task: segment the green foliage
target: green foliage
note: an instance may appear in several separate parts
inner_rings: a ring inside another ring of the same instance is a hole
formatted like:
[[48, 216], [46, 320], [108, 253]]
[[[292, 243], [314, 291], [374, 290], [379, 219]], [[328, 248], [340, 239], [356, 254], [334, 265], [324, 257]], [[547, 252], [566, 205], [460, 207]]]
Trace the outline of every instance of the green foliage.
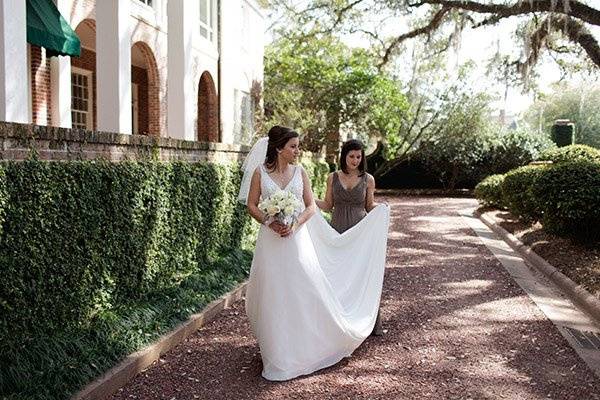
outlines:
[[596, 109], [600, 101], [600, 86], [596, 83], [576, 86], [562, 85], [557, 85], [552, 92], [541, 96], [527, 111], [526, 118], [530, 125], [549, 135], [554, 122], [559, 119], [567, 119], [575, 123], [575, 143], [588, 145], [593, 147], [600, 148], [600, 115]]
[[530, 130], [524, 129], [511, 130], [503, 129], [498, 129], [495, 140], [489, 151], [485, 156], [479, 169], [482, 173], [491, 174], [505, 173], [515, 168], [526, 165], [537, 159], [542, 152], [552, 149], [556, 147], [547, 136]]
[[250, 251], [237, 249], [230, 252], [186, 277], [178, 285], [150, 291], [139, 299], [113, 305], [111, 309], [98, 312], [85, 325], [49, 332], [34, 328], [18, 336], [8, 337], [0, 341], [0, 398], [9, 400], [26, 399], [53, 400], [66, 399], [90, 381], [96, 378], [119, 362], [123, 357], [148, 345], [215, 299], [234, 288], [237, 284], [246, 278], [252, 255]]
[[84, 323], [95, 313], [123, 300], [140, 297], [149, 290], [172, 285], [216, 258], [224, 251], [241, 246], [248, 219], [243, 206], [237, 204], [235, 194], [239, 180], [238, 168], [204, 164], [141, 162], [129, 162], [117, 164], [85, 162], [53, 163], [28, 161], [6, 164], [7, 197], [0, 252], [5, 278], [0, 283], [0, 294], [5, 312], [0, 327], [4, 331], [11, 329], [27, 330], [34, 325], [51, 330]]
[[547, 168], [546, 166], [533, 165], [529, 165], [514, 169], [507, 173], [502, 184], [502, 195], [505, 205], [514, 215], [518, 216], [525, 221], [535, 221], [540, 219], [542, 215], [539, 199], [533, 192], [533, 187], [537, 181]]
[[[88, 162], [47, 163], [31, 159], [23, 163], [0, 163], [0, 256], [3, 278], [0, 285], [0, 397], [10, 399], [65, 399], [85, 384], [113, 366], [124, 356], [150, 343], [247, 277], [256, 224], [250, 223], [245, 207], [236, 202], [240, 176], [238, 165], [143, 162], [110, 163]], [[327, 163], [308, 160], [303, 162], [318, 195], [323, 193], [328, 170]]]
[[329, 167], [327, 163], [323, 161], [315, 161], [310, 158], [305, 158], [300, 161], [310, 179], [313, 192], [315, 197], [320, 198], [324, 198], [325, 194], [327, 177], [329, 173]]
[[485, 206], [499, 208], [505, 208], [502, 192], [502, 186], [505, 176], [503, 173], [489, 176], [476, 185], [474, 192], [477, 199]]
[[473, 96], [465, 96], [461, 101], [454, 104], [452, 108], [443, 119], [443, 123], [434, 137], [421, 143], [416, 154], [417, 158], [432, 172], [447, 189], [453, 189], [457, 183], [463, 181], [472, 176], [478, 165], [489, 151], [494, 143], [494, 135], [487, 127], [488, 105], [489, 100], [486, 95], [480, 94]]
[[340, 129], [343, 125], [365, 136], [372, 135], [385, 135], [395, 128], [394, 122], [407, 107], [406, 100], [397, 84], [377, 70], [374, 58], [363, 49], [352, 49], [330, 36], [295, 36], [291, 35], [279, 39], [267, 47], [265, 57], [265, 113], [268, 125], [279, 124], [291, 126], [304, 134], [303, 145], [307, 150], [316, 153], [334, 136], [336, 144]]
[[564, 235], [575, 235], [590, 240], [600, 240], [600, 163], [587, 161], [575, 161], [573, 162], [564, 162], [545, 169], [535, 182], [532, 189], [543, 215], [542, 221], [544, 228], [551, 232]]
[[563, 147], [549, 149], [546, 151], [542, 152], [538, 158], [541, 161], [551, 161], [554, 163], [558, 163], [580, 161], [600, 162], [600, 150], [584, 145], [571, 145]]

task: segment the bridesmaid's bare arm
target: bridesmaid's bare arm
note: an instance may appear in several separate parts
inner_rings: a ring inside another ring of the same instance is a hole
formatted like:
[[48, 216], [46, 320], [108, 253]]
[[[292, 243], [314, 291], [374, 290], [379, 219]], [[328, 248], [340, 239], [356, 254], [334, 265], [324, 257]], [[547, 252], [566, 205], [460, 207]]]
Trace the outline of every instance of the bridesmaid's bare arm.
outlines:
[[373, 176], [369, 174], [367, 174], [367, 187], [365, 204], [365, 208], [368, 213], [378, 205], [374, 200], [375, 185], [375, 181]]
[[332, 189], [333, 181], [333, 175], [335, 172], [328, 175], [326, 187], [326, 192], [324, 200], [316, 199], [315, 198], [315, 202], [320, 209], [324, 211], [331, 211], [333, 208], [333, 187]]

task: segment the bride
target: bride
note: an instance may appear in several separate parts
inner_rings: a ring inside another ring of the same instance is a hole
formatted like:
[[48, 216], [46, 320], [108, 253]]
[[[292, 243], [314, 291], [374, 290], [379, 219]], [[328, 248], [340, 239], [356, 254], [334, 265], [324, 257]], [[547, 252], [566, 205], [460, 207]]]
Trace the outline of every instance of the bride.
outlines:
[[[258, 236], [246, 294], [246, 312], [260, 348], [263, 366], [262, 376], [268, 380], [283, 381], [333, 365], [351, 354], [372, 331], [378, 311], [384, 273], [389, 213], [387, 205], [379, 205], [355, 226], [342, 234], [337, 233], [316, 210], [309, 179], [302, 166], [294, 164], [299, 154], [299, 134], [288, 128], [275, 126], [270, 129], [267, 138], [259, 139], [244, 162], [244, 172], [239, 199], [246, 204], [250, 215], [262, 224]], [[291, 192], [303, 205], [295, 223], [289, 226], [270, 218], [259, 209], [259, 202], [281, 190]]]

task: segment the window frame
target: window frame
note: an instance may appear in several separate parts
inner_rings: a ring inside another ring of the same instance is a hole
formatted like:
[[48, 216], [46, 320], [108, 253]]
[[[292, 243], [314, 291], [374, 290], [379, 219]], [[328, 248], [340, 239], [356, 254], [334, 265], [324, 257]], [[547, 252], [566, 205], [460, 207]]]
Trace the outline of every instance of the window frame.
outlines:
[[[199, 24], [198, 31], [201, 37], [212, 43], [216, 43], [218, 31], [217, 26], [218, 23], [217, 18], [218, 17], [217, 10], [218, 5], [216, 0], [206, 0], [206, 5], [207, 7], [206, 14], [208, 18], [208, 22], [203, 22], [201, 18], [202, 12], [202, 0], [198, 1], [198, 9], [199, 13], [198, 16]], [[207, 33], [206, 37], [202, 32], [203, 28]]]
[[[81, 110], [74, 110], [71, 104], [71, 112], [72, 120], [71, 124], [74, 129], [82, 129], [93, 130], [94, 124], [94, 117], [93, 112], [94, 108], [93, 85], [93, 71], [71, 66], [71, 102], [74, 96], [73, 89], [73, 74], [77, 74], [79, 75], [86, 76], [88, 80], [88, 98], [86, 99], [88, 103], [87, 111]], [[78, 112], [83, 112], [87, 113], [87, 119], [85, 128], [74, 128], [75, 122], [73, 118], [73, 111]]]

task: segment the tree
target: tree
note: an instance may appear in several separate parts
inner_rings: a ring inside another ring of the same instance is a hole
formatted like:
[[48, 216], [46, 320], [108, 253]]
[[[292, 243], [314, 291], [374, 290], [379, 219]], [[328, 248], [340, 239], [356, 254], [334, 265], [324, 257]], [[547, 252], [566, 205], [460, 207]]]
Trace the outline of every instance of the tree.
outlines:
[[575, 123], [575, 139], [577, 144], [584, 144], [600, 148], [600, 115], [597, 110], [600, 103], [600, 84], [589, 84], [569, 85], [564, 83], [555, 86], [552, 92], [539, 97], [526, 113], [526, 120], [533, 129], [549, 135], [551, 127], [557, 119], [569, 119]]
[[[600, 65], [600, 46], [591, 28], [600, 27], [600, 9], [591, 6], [592, 0], [411, 0], [390, 0], [384, 1], [362, 0], [313, 0], [300, 9], [296, 8], [290, 0], [271, 0], [271, 6], [282, 8], [297, 21], [313, 30], [317, 28], [322, 32], [362, 32], [374, 39], [375, 43], [380, 45], [381, 68], [389, 63], [405, 41], [420, 37], [430, 38], [436, 35], [446, 36], [449, 42], [457, 39], [458, 33], [467, 27], [476, 29], [502, 23], [511, 17], [520, 17], [523, 22], [515, 32], [515, 36], [520, 38], [525, 55], [524, 59], [514, 59], [510, 63], [525, 75], [535, 65], [544, 50], [556, 53], [568, 52], [577, 55], [579, 60], [586, 59], [597, 69]], [[409, 30], [404, 33], [386, 37], [376, 30], [366, 27], [374, 25], [365, 21], [365, 15], [370, 13], [382, 16], [381, 20], [389, 19], [396, 21], [395, 17], [417, 15], [421, 23], [411, 25]]]
[[385, 136], [407, 107], [405, 98], [396, 84], [377, 69], [373, 58], [365, 49], [352, 49], [331, 36], [321, 35], [319, 36], [288, 36], [279, 38], [267, 48], [265, 59], [265, 115], [270, 124], [279, 123], [292, 126], [304, 133], [303, 142], [304, 147], [313, 152], [319, 152], [325, 145], [327, 149], [328, 161], [333, 162], [338, 151], [340, 132], [343, 127], [368, 136]]

